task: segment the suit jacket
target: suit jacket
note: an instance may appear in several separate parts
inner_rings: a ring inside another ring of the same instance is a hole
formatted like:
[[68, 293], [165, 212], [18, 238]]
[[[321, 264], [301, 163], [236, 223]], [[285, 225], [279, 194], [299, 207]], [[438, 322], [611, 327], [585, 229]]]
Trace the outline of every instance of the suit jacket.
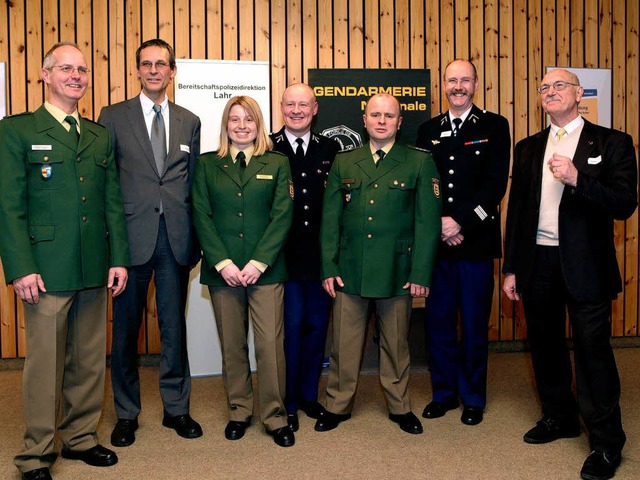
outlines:
[[72, 144], [69, 132], [42, 106], [34, 112], [7, 117], [0, 122], [0, 222], [0, 252], [7, 282], [32, 273], [40, 273], [48, 292], [76, 290], [104, 286], [107, 280], [108, 268], [116, 266], [129, 266], [129, 257], [121, 195], [112, 148], [106, 131], [102, 126], [80, 117], [80, 138], [77, 146]]
[[297, 160], [295, 153], [285, 134], [284, 126], [279, 132], [271, 134], [271, 138], [274, 144], [274, 150], [288, 156], [294, 188], [294, 210], [292, 226], [285, 245], [285, 257], [290, 280], [303, 281], [321, 281], [320, 264], [320, 244], [319, 240], [322, 211], [322, 200], [328, 174], [334, 159], [340, 149], [340, 145], [336, 141], [312, 132], [307, 150], [302, 161]]
[[288, 277], [282, 249], [293, 217], [293, 187], [287, 158], [279, 153], [267, 152], [260, 156], [252, 156], [241, 181], [238, 167], [229, 155], [221, 159], [215, 151], [200, 155], [195, 169], [193, 192], [194, 222], [203, 253], [203, 261], [200, 280], [202, 284], [218, 287], [228, 285], [214, 267], [222, 260], [231, 259], [240, 270], [252, 259], [267, 264], [268, 268], [258, 279], [258, 285], [284, 282]]
[[502, 249], [499, 205], [506, 191], [509, 173], [511, 140], [508, 122], [503, 116], [480, 110], [475, 104], [457, 135], [453, 137], [448, 111], [420, 125], [416, 145], [431, 151], [440, 174], [443, 203], [442, 215], [451, 217], [460, 225], [464, 241], [459, 246], [448, 246], [445, 242], [440, 243], [439, 257], [443, 259], [470, 260], [500, 258]]
[[192, 222], [190, 194], [195, 163], [200, 150], [200, 119], [189, 111], [169, 101], [169, 147], [164, 172], [158, 172], [139, 97], [140, 96], [103, 108], [98, 121], [108, 129], [113, 145], [122, 190], [131, 254], [132, 265], [141, 265], [147, 262], [155, 250], [159, 219], [159, 208], [162, 201], [168, 236], [172, 251], [179, 265], [194, 265], [200, 257]]
[[[631, 137], [624, 133], [595, 125], [586, 120], [572, 161], [579, 173], [577, 187], [565, 186], [560, 203], [558, 216], [560, 260], [567, 288], [572, 298], [578, 301], [600, 301], [615, 297], [621, 290], [621, 282], [613, 238], [613, 219], [625, 220], [634, 213], [637, 203], [637, 170], [635, 153]], [[532, 275], [541, 192], [543, 161], [550, 128], [544, 130], [517, 143], [515, 151], [507, 219], [503, 273], [515, 273], [517, 291], [527, 290]]]
[[322, 267], [323, 278], [341, 276], [345, 286], [340, 291], [365, 297], [382, 298], [410, 294], [403, 287], [406, 282], [430, 286], [432, 269], [441, 233], [441, 205], [439, 189], [439, 177], [431, 155], [426, 151], [396, 143], [376, 169], [368, 143], [360, 148], [339, 154], [331, 169], [324, 198], [321, 232]]

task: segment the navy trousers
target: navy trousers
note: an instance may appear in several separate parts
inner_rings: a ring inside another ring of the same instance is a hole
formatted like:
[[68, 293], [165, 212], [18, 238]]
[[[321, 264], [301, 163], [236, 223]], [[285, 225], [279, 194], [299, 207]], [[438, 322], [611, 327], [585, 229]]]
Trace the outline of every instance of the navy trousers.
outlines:
[[138, 341], [143, 312], [146, 307], [148, 287], [155, 272], [156, 300], [161, 339], [160, 378], [160, 391], [165, 413], [175, 416], [189, 413], [189, 403], [191, 382], [186, 343], [186, 332], [185, 311], [190, 267], [178, 264], [171, 250], [163, 216], [161, 216], [155, 251], [148, 263], [130, 267], [128, 281], [125, 291], [114, 299], [114, 310], [112, 350], [111, 355], [111, 377], [117, 418], [136, 419], [141, 409], [140, 389], [137, 362]]
[[284, 287], [284, 328], [285, 336], [284, 341], [286, 365], [286, 389], [285, 406], [288, 413], [295, 413], [300, 402], [317, 402], [319, 379], [321, 372], [324, 353], [331, 300], [319, 281], [287, 281]]
[[[493, 260], [470, 261], [452, 260], [440, 261], [434, 267], [432, 284], [426, 304], [426, 335], [433, 394], [433, 401], [444, 403], [461, 401], [466, 406], [484, 408], [486, 404], [486, 392], [488, 345], [488, 325], [491, 309], [494, 285], [493, 270]], [[458, 313], [460, 318], [461, 332], [458, 332]]]

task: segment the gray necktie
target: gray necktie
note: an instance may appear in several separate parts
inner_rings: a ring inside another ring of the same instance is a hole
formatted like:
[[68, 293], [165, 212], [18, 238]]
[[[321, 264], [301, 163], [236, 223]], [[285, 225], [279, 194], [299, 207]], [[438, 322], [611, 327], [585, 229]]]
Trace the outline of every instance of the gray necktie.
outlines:
[[166, 139], [166, 134], [161, 105], [154, 104], [153, 109], [156, 113], [152, 122], [150, 139], [152, 146], [155, 161], [159, 175], [162, 176], [164, 171], [165, 161], [167, 156]]
[[73, 116], [70, 115], [65, 117], [65, 121], [70, 125], [70, 128], [69, 135], [75, 147], [76, 146], [77, 147], [79, 139], [79, 133], [76, 126], [77, 121], [76, 120]]

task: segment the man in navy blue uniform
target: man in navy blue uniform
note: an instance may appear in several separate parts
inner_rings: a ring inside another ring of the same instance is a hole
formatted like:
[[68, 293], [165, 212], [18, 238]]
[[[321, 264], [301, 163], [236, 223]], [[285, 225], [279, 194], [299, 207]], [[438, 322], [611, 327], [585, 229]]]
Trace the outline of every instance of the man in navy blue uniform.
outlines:
[[281, 110], [285, 126], [279, 131], [271, 135], [275, 150], [284, 154], [289, 158], [294, 188], [294, 218], [285, 248], [285, 256], [290, 280], [285, 283], [284, 316], [286, 372], [286, 391], [285, 404], [288, 415], [288, 422], [294, 432], [298, 430], [297, 410], [301, 409], [311, 418], [317, 419], [322, 408], [317, 401], [319, 376], [321, 372], [331, 300], [321, 285], [319, 236], [323, 194], [328, 174], [335, 156], [340, 148], [339, 143], [311, 131], [311, 123], [318, 110], [318, 105], [313, 91], [308, 85], [300, 83], [289, 86], [282, 96]]
[[[433, 282], [426, 306], [426, 335], [433, 394], [432, 402], [424, 408], [423, 418], [438, 418], [463, 403], [462, 423], [476, 425], [482, 421], [486, 400], [488, 341], [488, 322], [490, 317], [494, 284], [493, 267], [495, 258], [501, 257], [501, 237], [498, 207], [505, 193], [508, 180], [511, 142], [508, 121], [502, 116], [482, 110], [472, 103], [478, 84], [476, 68], [470, 61], [454, 60], [446, 67], [443, 81], [450, 109], [420, 126], [416, 145], [432, 151], [441, 179], [443, 205], [441, 244], [433, 274]], [[458, 335], [458, 314], [462, 334]]]

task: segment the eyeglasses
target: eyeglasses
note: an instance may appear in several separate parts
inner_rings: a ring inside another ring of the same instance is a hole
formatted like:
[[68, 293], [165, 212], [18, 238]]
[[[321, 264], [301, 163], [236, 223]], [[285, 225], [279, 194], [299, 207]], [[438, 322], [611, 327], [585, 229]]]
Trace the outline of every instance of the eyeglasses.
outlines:
[[459, 83], [463, 85], [469, 85], [476, 79], [474, 78], [464, 77], [460, 79], [454, 78], [450, 78], [445, 80], [448, 85], [453, 87], [454, 86], [455, 86]]
[[163, 61], [158, 61], [154, 63], [150, 61], [142, 61], [139, 65], [139, 69], [144, 69], [151, 70], [154, 65], [156, 70], [160, 70], [170, 67], [168, 66], [170, 65]]
[[83, 66], [75, 67], [71, 65], [66, 64], [64, 65], [55, 65], [47, 69], [51, 70], [54, 68], [58, 68], [62, 73], [67, 74], [71, 74], [77, 71], [79, 75], [84, 76], [88, 75], [90, 71], [88, 68]]
[[572, 83], [563, 81], [557, 81], [552, 84], [543, 84], [537, 87], [537, 91], [542, 94], [548, 92], [552, 86], [556, 91], [561, 91], [567, 88], [568, 85], [579, 86], [579, 84]]

